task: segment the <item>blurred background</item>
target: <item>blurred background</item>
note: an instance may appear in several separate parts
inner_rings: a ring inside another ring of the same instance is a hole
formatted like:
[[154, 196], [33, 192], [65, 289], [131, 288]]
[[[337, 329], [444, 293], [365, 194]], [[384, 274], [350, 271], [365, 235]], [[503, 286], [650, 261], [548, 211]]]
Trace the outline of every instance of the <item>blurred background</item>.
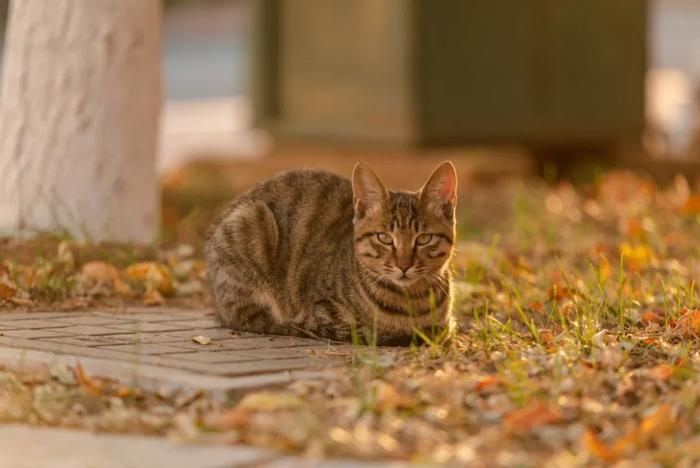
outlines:
[[[692, 158], [700, 96], [700, 3], [696, 0], [636, 0], [616, 2], [528, 1], [516, 6], [504, 1], [446, 2], [442, 9], [418, 1], [422, 21], [408, 25], [409, 2], [336, 1], [166, 0], [162, 54], [167, 99], [163, 112], [159, 167], [163, 173], [195, 159], [233, 160], [259, 158], [271, 151], [271, 133], [253, 129], [253, 98], [258, 102], [258, 121], [276, 137], [314, 143], [314, 154], [338, 149], [318, 149], [317, 141], [375, 146], [398, 143], [405, 149], [419, 144], [446, 143], [461, 146], [488, 143], [558, 153], [589, 147], [594, 150], [623, 142], [634, 148], [636, 142], [652, 158]], [[414, 108], [421, 109], [423, 123], [407, 122]], [[418, 76], [416, 90], [404, 90], [408, 76]], [[411, 40], [419, 51], [412, 57], [403, 57]], [[608, 119], [588, 108], [603, 108]], [[8, 1], [2, 0], [0, 10], [5, 17]]]
[[[179, 225], [184, 217], [196, 219], [198, 206], [218, 205], [254, 182], [288, 167], [324, 167], [348, 175], [355, 161], [364, 160], [375, 166], [389, 185], [416, 188], [438, 161], [450, 158], [457, 163], [461, 180], [487, 180], [504, 175], [556, 172], [578, 163], [637, 166], [655, 174], [683, 172], [695, 177], [700, 154], [700, 0], [622, 0], [614, 2], [560, 0], [413, 2], [398, 0], [166, 0], [162, 44], [166, 102], [162, 112], [158, 164], [164, 187], [163, 217], [166, 225]], [[7, 0], [0, 2], [4, 17]]]
[[[420, 13], [424, 24], [403, 25], [408, 2], [388, 2], [380, 8], [371, 1], [348, 2], [282, 2], [230, 0], [184, 0], [167, 2], [163, 42], [167, 103], [162, 124], [160, 167], [164, 172], [194, 158], [222, 159], [260, 157], [271, 151], [270, 134], [253, 130], [252, 96], [258, 101], [258, 120], [277, 137], [304, 143], [322, 141], [342, 144], [428, 146], [434, 143], [471, 147], [475, 144], [508, 145], [546, 155], [576, 156], [577, 150], [620, 150], [621, 143], [652, 158], [690, 159], [699, 152], [693, 146], [700, 104], [700, 3], [695, 0], [632, 0], [604, 6], [601, 2], [574, 2], [530, 1], [516, 7], [510, 2], [452, 2], [442, 9], [425, 5]], [[420, 55], [400, 63], [409, 41], [418, 45]], [[418, 74], [417, 90], [402, 90], [410, 73]], [[423, 123], [409, 122], [411, 109], [418, 107]], [[321, 145], [313, 153], [331, 151]]]

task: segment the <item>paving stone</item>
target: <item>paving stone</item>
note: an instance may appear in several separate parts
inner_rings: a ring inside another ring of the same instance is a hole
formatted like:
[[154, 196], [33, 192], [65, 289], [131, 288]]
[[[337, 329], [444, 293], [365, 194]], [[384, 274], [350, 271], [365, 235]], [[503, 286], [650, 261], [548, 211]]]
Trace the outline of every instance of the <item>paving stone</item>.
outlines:
[[[3, 321], [0, 314], [0, 327], [7, 327], [0, 335], [0, 347], [48, 353], [61, 356], [100, 360], [105, 363], [98, 371], [109, 376], [109, 369], [148, 368], [145, 372], [166, 375], [179, 372], [179, 381], [206, 382], [210, 385], [226, 385], [222, 381], [253, 387], [263, 386], [272, 382], [289, 381], [294, 373], [313, 373], [332, 365], [339, 365], [342, 360], [322, 354], [339, 349], [326, 342], [282, 336], [269, 336], [246, 333], [233, 334], [230, 330], [216, 327], [206, 328], [216, 323], [203, 313], [160, 312], [143, 311], [136, 314], [125, 314], [123, 310], [112, 315], [104, 311], [78, 311], [66, 318], [38, 319], [32, 314], [24, 314], [22, 319]], [[198, 344], [191, 339], [199, 334], [213, 339], [209, 345]], [[52, 328], [30, 328], [39, 326]]]
[[42, 320], [44, 319], [27, 319], [23, 320], [17, 320], [7, 323], [23, 329], [35, 329], [58, 328], [65, 327], [69, 326], [69, 324], [58, 322], [54, 320], [50, 319]]
[[275, 371], [283, 371], [299, 369], [321, 369], [338, 363], [328, 359], [316, 358], [299, 358], [295, 359], [285, 359], [263, 360], [250, 361], [222, 364], [214, 364], [202, 367], [208, 372], [229, 376], [252, 374], [257, 374]]
[[[260, 336], [248, 338], [234, 338], [223, 340], [217, 340], [212, 343], [213, 345], [222, 350], [236, 350], [263, 349], [288, 348], [307, 345], [307, 341], [297, 342], [292, 338], [288, 340], [271, 340], [267, 337], [260, 335]], [[187, 344], [188, 347], [194, 347], [194, 343], [190, 344]], [[316, 342], [318, 347], [319, 342]]]
[[254, 361], [259, 359], [258, 357], [240, 353], [226, 352], [221, 352], [202, 351], [198, 352], [182, 353], [171, 354], [167, 355], [169, 359], [181, 359], [185, 361], [199, 363], [223, 363], [249, 361]]
[[61, 323], [66, 323], [76, 325], [88, 325], [92, 326], [101, 325], [116, 324], [133, 322], [133, 319], [131, 319], [126, 316], [112, 316], [94, 315], [80, 315], [56, 318], [55, 321]]
[[108, 346], [100, 347], [100, 349], [124, 352], [129, 353], [151, 355], [157, 355], [181, 353], [186, 350], [179, 347], [170, 346], [166, 346], [158, 344], [145, 344], [140, 343], [136, 344], [129, 344]]
[[181, 325], [185, 325], [191, 328], [200, 328], [204, 329], [215, 328], [222, 328], [218, 321], [214, 319], [200, 318], [201, 319], [187, 320], [186, 321], [180, 320], [174, 320], [167, 323]]
[[13, 330], [3, 331], [3, 335], [9, 337], [16, 337], [21, 338], [34, 339], [54, 337], [60, 337], [69, 335], [69, 333], [63, 332], [56, 328], [52, 328], [50, 329], [29, 329]]
[[118, 330], [122, 332], [128, 331], [136, 333], [141, 332], [156, 332], [179, 331], [183, 331], [188, 329], [188, 327], [181, 325], [174, 325], [167, 322], [136, 322], [138, 323], [117, 324], [105, 326], [106, 328]]
[[70, 334], [77, 335], [90, 335], [94, 336], [107, 335], [111, 335], [120, 334], [121, 330], [118, 330], [104, 326], [80, 325], [71, 325], [67, 324], [67, 326], [59, 329], [62, 331]]
[[11, 468], [115, 468], [138, 467], [161, 468], [214, 468], [252, 466], [262, 466], [281, 457], [273, 453], [262, 449], [238, 446], [178, 444], [163, 438], [141, 435], [120, 435], [98, 434], [54, 428], [41, 428], [18, 425], [0, 425], [0, 466]]
[[72, 315], [78, 312], [15, 312], [4, 312], [0, 311], [0, 321], [11, 320], [43, 319], [47, 319], [58, 318]]
[[193, 320], [207, 317], [204, 312], [178, 311], [173, 311], [169, 309], [146, 309], [146, 311], [133, 313], [129, 312], [124, 313], [116, 316], [128, 318], [132, 320], [136, 320], [146, 322], [155, 322], [179, 320]]
[[226, 329], [220, 328], [208, 329], [194, 328], [183, 331], [167, 332], [163, 334], [174, 338], [187, 339], [191, 339], [192, 337], [200, 335], [208, 337], [218, 341], [234, 338], [231, 331]]
[[90, 347], [105, 346], [125, 344], [133, 344], [129, 341], [124, 339], [119, 339], [109, 335], [92, 336], [88, 335], [84, 335], [80, 336], [55, 337], [49, 338], [44, 340], [56, 343], [61, 343], [80, 346], [86, 346]]
[[318, 356], [323, 357], [322, 353], [316, 351], [313, 347], [289, 347], [285, 348], [280, 348], [256, 349], [244, 350], [245, 354], [260, 359], [294, 358], [305, 357], [314, 357]]
[[191, 341], [191, 336], [183, 337], [174, 337], [162, 332], [145, 332], [143, 333], [120, 333], [108, 336], [131, 343], [152, 343], [156, 344], [161, 343], [175, 343], [180, 342], [189, 344]]

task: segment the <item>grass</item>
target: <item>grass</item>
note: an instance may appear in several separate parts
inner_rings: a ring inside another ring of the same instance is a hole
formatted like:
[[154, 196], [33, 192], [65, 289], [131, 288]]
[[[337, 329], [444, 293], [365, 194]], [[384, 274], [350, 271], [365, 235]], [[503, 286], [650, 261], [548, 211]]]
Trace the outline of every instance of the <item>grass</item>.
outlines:
[[[691, 466], [700, 462], [700, 382], [698, 361], [700, 324], [697, 257], [700, 237], [700, 198], [680, 184], [660, 188], [646, 178], [623, 171], [599, 175], [593, 183], [578, 185], [530, 180], [471, 185], [460, 197], [460, 241], [454, 260], [456, 337], [418, 335], [428, 345], [389, 349], [357, 342], [347, 367], [325, 380], [293, 383], [286, 388], [256, 393], [221, 403], [208, 400], [159, 430], [189, 440], [221, 440], [242, 442], [319, 457], [342, 456], [481, 466], [585, 466], [610, 464], [625, 460], [645, 466]], [[66, 301], [86, 293], [80, 269], [86, 261], [98, 259], [122, 269], [144, 259], [162, 263], [174, 273], [175, 291], [200, 273], [177, 274], [183, 262], [200, 260], [201, 225], [224, 199], [202, 192], [207, 184], [196, 183], [197, 196], [189, 199], [186, 192], [172, 194], [166, 244], [146, 252], [126, 251], [120, 246], [90, 252], [88, 247], [71, 245], [75, 267], [59, 266], [58, 243], [44, 244], [40, 255], [31, 256], [32, 247], [0, 250], [13, 283], [30, 302]], [[25, 290], [20, 275], [43, 270], [57, 272]], [[183, 241], [193, 246], [191, 256], [173, 255]], [[193, 298], [200, 304], [208, 299], [203, 295]], [[19, 307], [6, 300], [5, 308]]]

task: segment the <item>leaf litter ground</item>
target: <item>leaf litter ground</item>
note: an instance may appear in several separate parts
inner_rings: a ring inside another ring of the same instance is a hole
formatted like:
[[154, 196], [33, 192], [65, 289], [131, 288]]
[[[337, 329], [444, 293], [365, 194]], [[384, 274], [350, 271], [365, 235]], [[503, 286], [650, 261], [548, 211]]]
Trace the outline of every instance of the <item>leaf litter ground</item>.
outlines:
[[[637, 463], [641, 466], [691, 466], [700, 462], [700, 365], [698, 361], [700, 318], [697, 257], [700, 237], [700, 198], [682, 177], [662, 189], [647, 178], [627, 172], [611, 172], [586, 185], [513, 180], [468, 187], [460, 196], [460, 243], [453, 263], [456, 281], [455, 313], [461, 326], [454, 340], [388, 350], [356, 346], [345, 368], [326, 380], [295, 382], [286, 387], [235, 395], [222, 400], [202, 392], [150, 393], [83, 372], [80, 366], [29, 372], [5, 369], [0, 375], [0, 420], [77, 427], [91, 430], [163, 434], [190, 441], [251, 444], [318, 457], [340, 456], [482, 466], [580, 466]], [[0, 307], [4, 309], [69, 308], [130, 303], [207, 305], [201, 249], [201, 232], [186, 225], [195, 216], [197, 225], [210, 214], [200, 211], [170, 222], [178, 231], [156, 248], [140, 250], [122, 246], [83, 246], [67, 240], [5, 241], [0, 246]]]

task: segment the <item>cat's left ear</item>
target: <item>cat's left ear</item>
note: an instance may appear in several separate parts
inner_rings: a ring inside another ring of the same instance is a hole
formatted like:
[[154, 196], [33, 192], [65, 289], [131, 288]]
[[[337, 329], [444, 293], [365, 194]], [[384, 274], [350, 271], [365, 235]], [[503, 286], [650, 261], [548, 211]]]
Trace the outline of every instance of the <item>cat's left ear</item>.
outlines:
[[455, 166], [448, 160], [437, 167], [420, 191], [420, 199], [422, 204], [443, 213], [445, 217], [449, 220], [453, 219], [456, 204], [457, 178]]
[[367, 165], [363, 163], [357, 163], [353, 171], [352, 180], [355, 214], [357, 218], [363, 218], [367, 212], [383, 206], [388, 202], [389, 196], [388, 192], [380, 180], [371, 168]]

